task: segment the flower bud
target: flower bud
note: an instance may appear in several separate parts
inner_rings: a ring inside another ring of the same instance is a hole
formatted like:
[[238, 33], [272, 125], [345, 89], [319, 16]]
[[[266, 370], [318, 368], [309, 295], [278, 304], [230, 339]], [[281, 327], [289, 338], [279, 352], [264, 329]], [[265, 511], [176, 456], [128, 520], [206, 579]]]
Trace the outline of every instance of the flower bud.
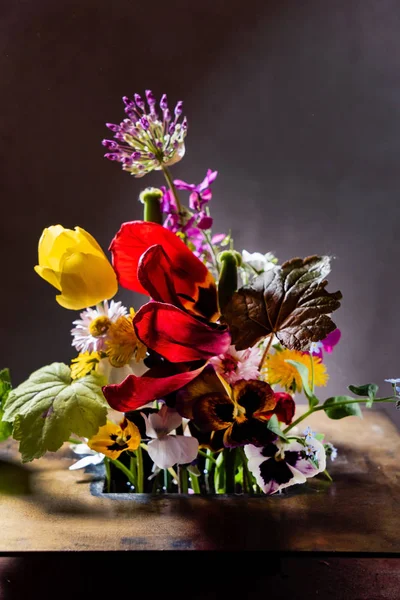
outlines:
[[145, 189], [139, 196], [140, 201], [144, 204], [144, 221], [148, 222], [152, 222], [162, 224], [163, 221], [161, 207], [161, 201], [163, 194], [161, 190], [157, 188], [150, 188]]
[[235, 251], [223, 251], [218, 257], [221, 267], [218, 289], [218, 297], [220, 310], [222, 314], [230, 301], [234, 293], [237, 289], [237, 268], [240, 264], [241, 260], [240, 254]]

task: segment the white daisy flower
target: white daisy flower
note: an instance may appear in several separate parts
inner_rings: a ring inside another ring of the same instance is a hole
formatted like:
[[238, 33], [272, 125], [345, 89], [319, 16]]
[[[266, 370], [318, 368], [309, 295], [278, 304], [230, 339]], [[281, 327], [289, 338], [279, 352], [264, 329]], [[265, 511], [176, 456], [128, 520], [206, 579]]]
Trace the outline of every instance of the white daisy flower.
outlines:
[[110, 324], [116, 321], [119, 317], [127, 315], [127, 310], [120, 302], [110, 301], [112, 302], [105, 301], [97, 305], [96, 308], [86, 308], [80, 315], [80, 319], [73, 321], [74, 328], [71, 331], [73, 338], [72, 344], [80, 353], [100, 351], [104, 348]]

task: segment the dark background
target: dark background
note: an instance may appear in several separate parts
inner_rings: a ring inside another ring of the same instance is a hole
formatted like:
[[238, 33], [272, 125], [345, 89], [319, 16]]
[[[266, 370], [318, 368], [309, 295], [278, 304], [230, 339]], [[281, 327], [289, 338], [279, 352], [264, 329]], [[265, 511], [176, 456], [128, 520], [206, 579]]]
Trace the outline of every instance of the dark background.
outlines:
[[[400, 376], [398, 351], [399, 251], [398, 235], [400, 171], [398, 167], [400, 147], [400, 4], [395, 0], [276, 1], [260, 0], [221, 0], [153, 2], [79, 0], [1, 1], [0, 10], [1, 201], [1, 365], [10, 366], [17, 385], [33, 370], [55, 360], [68, 361], [72, 356], [69, 331], [76, 313], [61, 308], [54, 300], [56, 291], [34, 273], [38, 239], [44, 227], [58, 223], [70, 228], [79, 225], [91, 232], [105, 249], [122, 222], [141, 217], [141, 207], [136, 198], [143, 186], [162, 184], [159, 172], [137, 180], [102, 158], [101, 139], [108, 136], [105, 121], [118, 122], [124, 117], [121, 97], [150, 88], [159, 96], [166, 91], [171, 103], [182, 98], [189, 123], [186, 158], [173, 169], [174, 176], [199, 183], [208, 168], [219, 169], [212, 205], [216, 232], [231, 228], [237, 249], [274, 251], [281, 260], [317, 253], [335, 255], [330, 290], [341, 289], [345, 300], [335, 319], [343, 332], [341, 344], [328, 362], [331, 379], [327, 393], [345, 393], [347, 384], [374, 381], [390, 391], [383, 378]], [[120, 297], [128, 303], [131, 296], [125, 291]]]

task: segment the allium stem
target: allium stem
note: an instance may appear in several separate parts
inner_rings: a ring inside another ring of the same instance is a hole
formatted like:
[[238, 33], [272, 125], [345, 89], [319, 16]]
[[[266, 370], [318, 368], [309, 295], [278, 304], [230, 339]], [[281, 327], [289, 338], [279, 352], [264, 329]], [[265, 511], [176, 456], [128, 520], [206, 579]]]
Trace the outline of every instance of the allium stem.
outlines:
[[168, 168], [165, 166], [161, 166], [164, 176], [167, 182], [175, 201], [180, 223], [181, 223], [181, 217], [183, 213], [181, 204], [178, 196], [177, 191], [170, 173]]

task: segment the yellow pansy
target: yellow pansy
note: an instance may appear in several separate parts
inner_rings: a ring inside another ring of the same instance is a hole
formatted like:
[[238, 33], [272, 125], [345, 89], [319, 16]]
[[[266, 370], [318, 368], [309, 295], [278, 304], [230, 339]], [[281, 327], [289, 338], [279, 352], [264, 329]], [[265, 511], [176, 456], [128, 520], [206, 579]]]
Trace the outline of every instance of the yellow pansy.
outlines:
[[95, 305], [103, 300], [110, 299], [116, 294], [118, 287], [116, 275], [114, 270], [101, 248], [94, 238], [82, 228], [76, 226], [74, 230], [66, 229], [59, 224], [45, 229], [39, 241], [38, 253], [39, 257], [39, 265], [35, 266], [35, 271], [44, 279], [61, 292], [56, 298], [57, 302], [62, 306], [68, 309], [77, 310]]
[[138, 448], [141, 440], [141, 436], [138, 427], [133, 423], [124, 418], [118, 425], [108, 420], [106, 424], [100, 428], [97, 434], [88, 441], [88, 446], [93, 450], [113, 459], [118, 459], [121, 453], [127, 450], [133, 451]]

